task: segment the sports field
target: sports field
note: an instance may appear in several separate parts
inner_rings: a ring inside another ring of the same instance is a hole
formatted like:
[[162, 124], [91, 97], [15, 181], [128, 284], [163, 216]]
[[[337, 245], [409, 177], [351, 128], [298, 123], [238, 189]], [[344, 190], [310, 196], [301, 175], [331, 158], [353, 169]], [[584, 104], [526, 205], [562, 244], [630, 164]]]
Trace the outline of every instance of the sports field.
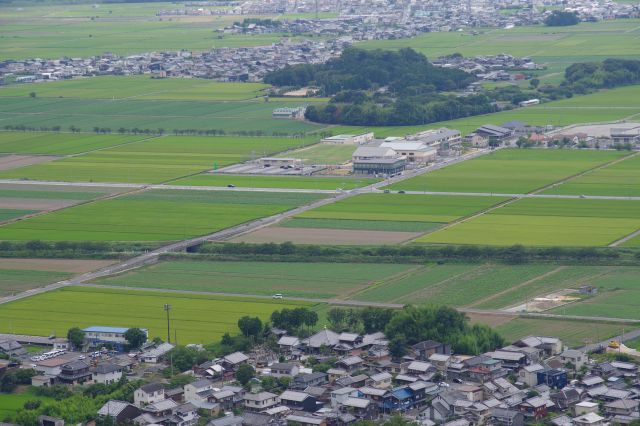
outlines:
[[90, 153], [85, 155], [67, 158], [32, 166], [0, 172], [0, 177], [8, 178], [57, 181], [158, 183], [247, 160], [254, 156], [261, 156], [315, 142], [312, 138], [264, 137], [213, 137], [165, 136], [119, 146]]
[[0, 97], [29, 97], [31, 92], [35, 92], [37, 97], [56, 98], [109, 99], [183, 100], [233, 101], [252, 99], [262, 95], [262, 90], [270, 86], [264, 84], [256, 83], [225, 83], [201, 79], [183, 79], [179, 78], [153, 79], [147, 75], [137, 76], [105, 76], [46, 82], [35, 84], [23, 84], [0, 88]]
[[640, 228], [640, 201], [620, 200], [574, 199], [529, 199], [520, 200], [472, 219], [418, 238], [415, 242], [424, 243], [452, 244], [511, 245], [519, 244], [531, 246], [606, 246], [632, 233]]
[[[257, 316], [266, 321], [274, 310], [298, 306], [313, 306], [309, 303], [283, 300], [259, 299], [188, 295], [176, 293], [162, 293], [116, 289], [104, 289], [73, 287], [57, 290], [0, 306], [0, 332], [5, 333], [9, 332], [47, 336], [51, 335], [64, 336], [70, 327], [87, 327], [95, 325], [148, 328], [150, 337], [166, 337], [166, 316], [162, 306], [167, 303], [172, 305], [171, 316], [171, 330], [176, 332], [178, 340], [181, 344], [194, 343], [208, 343], [216, 341], [226, 332], [233, 334], [237, 332], [237, 320], [244, 315]], [[37, 317], [32, 314], [38, 312]]]
[[640, 20], [612, 20], [593, 23], [582, 23], [576, 26], [564, 27], [528, 26], [509, 29], [479, 29], [476, 36], [469, 31], [461, 32], [439, 32], [427, 33], [411, 39], [380, 40], [358, 43], [358, 47], [367, 48], [389, 48], [396, 49], [411, 47], [431, 58], [460, 52], [465, 56], [508, 54], [521, 57], [526, 56], [532, 57], [538, 63], [561, 66], [565, 67], [576, 62], [601, 61], [610, 57], [637, 57], [640, 53], [640, 46], [637, 42], [640, 32]]
[[179, 261], [170, 261], [161, 263], [121, 275], [96, 281], [96, 283], [131, 288], [149, 288], [259, 295], [270, 295], [281, 292], [285, 296], [319, 298], [342, 298], [377, 281], [386, 280], [416, 267], [411, 265], [388, 264], [294, 263]]
[[173, 182], [174, 185], [197, 186], [224, 186], [233, 185], [239, 187], [266, 188], [318, 189], [319, 190], [335, 190], [339, 188], [346, 190], [357, 188], [375, 183], [377, 179], [370, 178], [334, 177], [283, 176], [240, 175], [214, 174], [207, 173], [193, 176]]
[[315, 194], [285, 194], [237, 192], [151, 190], [142, 193], [89, 203], [39, 216], [0, 227], [0, 240], [31, 240], [36, 239], [52, 241], [60, 240], [87, 241], [166, 241], [179, 240], [210, 233], [248, 221], [275, 214], [321, 198]]
[[502, 150], [397, 183], [389, 188], [399, 190], [449, 192], [473, 192], [515, 194], [527, 193], [629, 154], [612, 151], [600, 151], [521, 149], [502, 149]]
[[65, 155], [82, 153], [90, 151], [97, 150], [149, 139], [149, 136], [137, 135], [108, 135], [82, 134], [39, 132], [0, 132], [0, 153], [33, 154]]
[[544, 192], [546, 194], [579, 195], [608, 196], [621, 196], [619, 197], [631, 196], [635, 197], [640, 196], [640, 156], [636, 155], [623, 161], [587, 174], [563, 184], [549, 189]]
[[279, 107], [304, 105], [302, 101], [275, 101], [265, 102], [261, 100], [237, 101], [171, 100], [137, 99], [107, 99], [6, 97], [0, 103], [0, 118], [3, 125], [22, 125], [38, 128], [42, 126], [51, 127], [58, 125], [67, 131], [71, 125], [89, 133], [94, 127], [109, 128], [115, 133], [121, 127], [127, 129], [163, 129], [168, 133], [175, 129], [220, 130], [227, 132], [260, 132], [265, 135], [270, 135], [274, 132], [290, 134], [315, 130], [325, 126], [317, 125], [297, 120], [279, 119], [272, 118], [272, 111]]

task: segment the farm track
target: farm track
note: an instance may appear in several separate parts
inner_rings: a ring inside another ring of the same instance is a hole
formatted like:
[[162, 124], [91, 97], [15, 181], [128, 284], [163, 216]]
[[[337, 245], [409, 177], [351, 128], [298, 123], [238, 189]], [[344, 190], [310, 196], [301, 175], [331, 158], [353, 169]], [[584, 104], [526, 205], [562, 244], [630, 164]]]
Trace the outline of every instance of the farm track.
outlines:
[[371, 284], [358, 289], [346, 295], [346, 298], [351, 299], [362, 293], [387, 285], [418, 274], [430, 268], [427, 266], [418, 266], [420, 267], [413, 268], [408, 271], [402, 272], [383, 281], [378, 281]]

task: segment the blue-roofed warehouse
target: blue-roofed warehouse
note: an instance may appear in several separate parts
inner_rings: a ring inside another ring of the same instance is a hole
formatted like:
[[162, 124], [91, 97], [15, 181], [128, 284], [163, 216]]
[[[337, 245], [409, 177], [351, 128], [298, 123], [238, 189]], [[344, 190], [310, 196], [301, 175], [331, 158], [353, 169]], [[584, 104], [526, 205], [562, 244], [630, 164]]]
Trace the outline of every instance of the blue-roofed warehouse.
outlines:
[[[126, 327], [90, 326], [82, 330], [85, 334], [85, 338], [91, 347], [98, 347], [108, 345], [112, 346], [114, 350], [124, 351], [127, 343], [124, 335], [130, 329]], [[148, 336], [148, 329], [141, 328], [142, 331]]]

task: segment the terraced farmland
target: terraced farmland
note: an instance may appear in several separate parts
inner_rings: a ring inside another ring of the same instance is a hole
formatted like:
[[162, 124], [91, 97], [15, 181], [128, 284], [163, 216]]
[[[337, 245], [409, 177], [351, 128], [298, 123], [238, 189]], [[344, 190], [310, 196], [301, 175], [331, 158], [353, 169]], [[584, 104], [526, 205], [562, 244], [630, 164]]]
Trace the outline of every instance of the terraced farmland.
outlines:
[[[237, 320], [244, 315], [257, 316], [266, 321], [274, 310], [290, 307], [312, 305], [304, 302], [284, 301], [275, 301], [268, 299], [237, 298], [217, 296], [202, 296], [117, 289], [103, 289], [71, 287], [38, 295], [0, 306], [0, 332], [5, 333], [10, 332], [46, 336], [53, 334], [63, 336], [70, 327], [86, 327], [99, 324], [113, 326], [148, 328], [150, 336], [166, 337], [166, 317], [162, 306], [167, 303], [172, 304], [171, 319], [172, 333], [175, 329], [179, 341], [187, 343], [208, 343], [216, 341], [226, 332], [233, 333], [237, 332]], [[35, 311], [40, 315], [34, 316]]]
[[529, 192], [622, 157], [627, 154], [611, 151], [547, 150], [530, 150], [504, 149], [497, 152], [451, 166], [397, 183], [389, 188], [400, 190], [448, 192], [475, 192], [516, 194]]
[[640, 228], [640, 201], [619, 200], [571, 199], [529, 199], [520, 200], [473, 219], [424, 236], [415, 241], [421, 243], [503, 245], [511, 245], [518, 244], [534, 246], [605, 246], [632, 233]]
[[274, 194], [266, 192], [255, 193], [237, 192], [151, 190], [138, 194], [89, 203], [39, 216], [0, 227], [0, 240], [27, 240], [38, 239], [52, 241], [62, 240], [85, 241], [165, 241], [180, 240], [213, 232], [265, 216], [272, 215], [321, 198], [321, 196], [313, 194]]
[[375, 281], [386, 280], [416, 267], [411, 265], [382, 264], [378, 265], [367, 264], [313, 263], [218, 262], [171, 261], [162, 263], [121, 275], [96, 281], [100, 284], [132, 288], [151, 288], [196, 291], [201, 292], [217, 292], [256, 295], [269, 295], [280, 293], [290, 296], [318, 298], [342, 297], [369, 285]]
[[8, 178], [59, 181], [158, 183], [250, 159], [252, 154], [258, 152], [260, 156], [285, 150], [314, 142], [312, 138], [240, 137], [212, 137], [166, 136], [111, 148], [79, 156], [66, 158], [46, 163], [0, 172], [0, 178]]

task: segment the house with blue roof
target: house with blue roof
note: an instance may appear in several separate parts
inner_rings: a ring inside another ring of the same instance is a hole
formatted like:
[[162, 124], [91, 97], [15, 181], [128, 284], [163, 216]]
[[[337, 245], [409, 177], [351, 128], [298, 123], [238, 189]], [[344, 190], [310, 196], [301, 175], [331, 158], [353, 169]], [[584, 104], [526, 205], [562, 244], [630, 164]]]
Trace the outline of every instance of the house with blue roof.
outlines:
[[[127, 344], [125, 337], [125, 333], [130, 329], [126, 327], [90, 326], [82, 330], [85, 334], [85, 338], [90, 347], [98, 347], [107, 345], [111, 346], [118, 351], [124, 351]], [[148, 329], [141, 328], [142, 331], [148, 336]]]

